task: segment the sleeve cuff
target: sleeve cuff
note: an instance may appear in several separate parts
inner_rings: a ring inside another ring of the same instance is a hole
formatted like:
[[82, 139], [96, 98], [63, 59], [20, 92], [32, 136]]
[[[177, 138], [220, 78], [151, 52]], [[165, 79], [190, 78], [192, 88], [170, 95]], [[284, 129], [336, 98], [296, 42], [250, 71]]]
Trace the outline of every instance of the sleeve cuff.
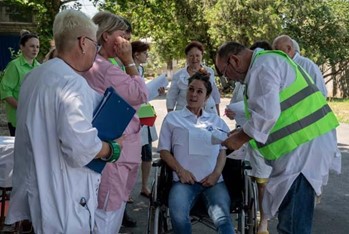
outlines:
[[258, 142], [263, 143], [265, 143], [266, 142], [268, 138], [268, 134], [266, 134], [256, 131], [258, 130], [253, 129], [251, 125], [247, 122], [243, 125], [243, 131], [249, 136]]

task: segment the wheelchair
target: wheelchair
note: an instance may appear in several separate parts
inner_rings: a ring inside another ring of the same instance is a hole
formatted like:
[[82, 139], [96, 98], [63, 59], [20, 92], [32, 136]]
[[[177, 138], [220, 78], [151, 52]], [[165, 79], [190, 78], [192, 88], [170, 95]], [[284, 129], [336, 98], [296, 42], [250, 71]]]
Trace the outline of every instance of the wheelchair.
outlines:
[[[256, 234], [258, 225], [257, 220], [257, 208], [258, 203], [257, 190], [257, 186], [248, 174], [248, 170], [252, 170], [248, 161], [244, 161], [227, 158], [227, 161], [224, 169], [222, 173], [224, 179], [232, 202], [231, 207], [231, 213], [236, 233], [241, 234]], [[152, 184], [150, 200], [148, 210], [148, 217], [147, 234], [158, 234], [173, 233], [172, 231], [168, 205], [168, 198], [172, 183], [172, 171], [161, 159], [157, 159], [152, 165], [155, 169], [155, 175]], [[216, 229], [211, 219], [208, 215], [205, 207], [200, 200], [194, 205], [190, 213], [191, 221], [192, 225], [200, 223], [216, 231]]]

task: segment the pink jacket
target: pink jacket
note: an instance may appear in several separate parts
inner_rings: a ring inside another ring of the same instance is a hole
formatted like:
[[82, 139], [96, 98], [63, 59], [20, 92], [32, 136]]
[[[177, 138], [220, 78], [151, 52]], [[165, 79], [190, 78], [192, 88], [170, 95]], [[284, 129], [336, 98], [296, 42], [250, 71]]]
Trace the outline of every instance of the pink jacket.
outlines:
[[[138, 169], [138, 166], [141, 161], [140, 124], [139, 117], [135, 115], [126, 129], [124, 133], [125, 135], [122, 151], [120, 158], [115, 164], [108, 163], [102, 173], [101, 183], [99, 189], [98, 208], [107, 210], [108, 211], [117, 209], [121, 206], [121, 201], [127, 201], [130, 192], [136, 181], [137, 173], [133, 172]], [[106, 88], [112, 86], [117, 92], [121, 96], [137, 111], [141, 104], [147, 102], [148, 98], [148, 91], [144, 80], [138, 75], [130, 76], [120, 69], [119, 67], [112, 64], [101, 56], [97, 55], [96, 59], [90, 70], [83, 74], [90, 86], [98, 92], [103, 94]], [[108, 197], [108, 201], [104, 200]]]

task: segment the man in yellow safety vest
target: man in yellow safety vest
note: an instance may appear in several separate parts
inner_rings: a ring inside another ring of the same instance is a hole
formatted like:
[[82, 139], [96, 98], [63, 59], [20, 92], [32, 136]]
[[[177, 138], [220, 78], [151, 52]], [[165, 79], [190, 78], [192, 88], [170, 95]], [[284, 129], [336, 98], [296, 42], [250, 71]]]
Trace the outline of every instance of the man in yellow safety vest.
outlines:
[[279, 233], [300, 233], [304, 234], [311, 233], [312, 221], [314, 209], [314, 196], [321, 194], [321, 186], [327, 183], [329, 169], [335, 164], [334, 160], [340, 160], [340, 154], [337, 147], [336, 134], [336, 128], [339, 124], [323, 96], [307, 73], [283, 52], [279, 51], [266, 51], [259, 49], [253, 51], [236, 42], [227, 42], [218, 49], [216, 60], [216, 65], [220, 72], [229, 79], [246, 84], [245, 95], [245, 110], [248, 120], [239, 130], [232, 132], [228, 138], [222, 144], [231, 149], [239, 149], [245, 142], [249, 144], [248, 150], [258, 150], [273, 168], [266, 189], [263, 202], [264, 213], [271, 218], [278, 212], [279, 224], [277, 228]]

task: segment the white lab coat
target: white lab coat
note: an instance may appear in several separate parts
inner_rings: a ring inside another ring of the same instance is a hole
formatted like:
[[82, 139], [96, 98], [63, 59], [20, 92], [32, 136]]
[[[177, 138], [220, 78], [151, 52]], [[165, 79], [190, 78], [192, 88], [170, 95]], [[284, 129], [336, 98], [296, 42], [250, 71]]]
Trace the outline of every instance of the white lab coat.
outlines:
[[[97, 195], [100, 178], [99, 174], [85, 167], [97, 154], [101, 149], [102, 143], [97, 136], [97, 130], [91, 126], [93, 110], [102, 97], [89, 87], [84, 78], [76, 73], [58, 57], [47, 62], [30, 72], [25, 79], [21, 88], [17, 113], [17, 123], [14, 159], [13, 190], [11, 194], [10, 205], [6, 223], [10, 224], [27, 218], [32, 221], [35, 233], [73, 233], [89, 233], [94, 223], [94, 214], [97, 204]], [[80, 204], [82, 199], [86, 200], [86, 207]]]
[[[340, 154], [337, 147], [336, 130], [333, 130], [315, 139], [300, 146], [291, 152], [274, 161], [268, 161], [273, 168], [264, 195], [263, 206], [266, 216], [270, 218], [275, 215], [281, 203], [292, 184], [299, 174], [302, 173], [314, 189], [317, 195], [321, 194], [321, 187], [326, 184], [328, 179], [329, 169], [335, 169], [339, 174], [340, 170]], [[256, 59], [247, 72], [245, 82], [247, 85], [248, 107], [252, 117], [243, 125], [244, 132], [259, 142], [263, 143], [267, 140], [269, 133], [280, 115], [280, 106], [279, 95], [280, 91], [289, 86], [295, 80], [295, 73], [292, 67], [283, 59], [276, 55], [265, 55]], [[254, 51], [253, 58], [259, 49]]]
[[328, 94], [326, 86], [325, 81], [321, 72], [318, 66], [314, 62], [307, 58], [302, 56], [298, 53], [297, 52], [293, 58], [293, 60], [303, 68], [313, 79], [315, 84], [323, 95], [325, 96], [323, 97], [327, 97], [327, 93]]
[[[256, 150], [254, 150], [247, 145], [250, 143], [245, 143], [240, 149], [235, 151], [226, 157], [228, 157], [234, 159], [238, 159], [242, 158], [242, 159], [250, 161], [252, 168], [251, 170], [248, 170], [248, 174], [251, 176], [258, 178], [262, 178], [264, 179], [269, 178], [272, 168], [268, 165], [266, 163], [263, 156]], [[244, 102], [244, 95], [245, 85], [241, 84], [240, 82], [236, 82], [232, 97], [230, 103]], [[240, 119], [241, 123], [236, 123], [241, 126], [247, 121], [247, 118]], [[236, 114], [239, 115], [239, 113]]]
[[[171, 85], [168, 91], [166, 99], [166, 103], [167, 109], [180, 110], [184, 108], [187, 104], [186, 99], [187, 90], [188, 86], [188, 80], [190, 76], [187, 70], [187, 66], [186, 68], [181, 69], [174, 74], [172, 78]], [[212, 113], [217, 113], [216, 105], [220, 103], [220, 94], [215, 82], [214, 72], [211, 68], [204, 66], [204, 67], [210, 74], [210, 81], [212, 85], [212, 92], [210, 98], [206, 102], [205, 107], [205, 111]]]

